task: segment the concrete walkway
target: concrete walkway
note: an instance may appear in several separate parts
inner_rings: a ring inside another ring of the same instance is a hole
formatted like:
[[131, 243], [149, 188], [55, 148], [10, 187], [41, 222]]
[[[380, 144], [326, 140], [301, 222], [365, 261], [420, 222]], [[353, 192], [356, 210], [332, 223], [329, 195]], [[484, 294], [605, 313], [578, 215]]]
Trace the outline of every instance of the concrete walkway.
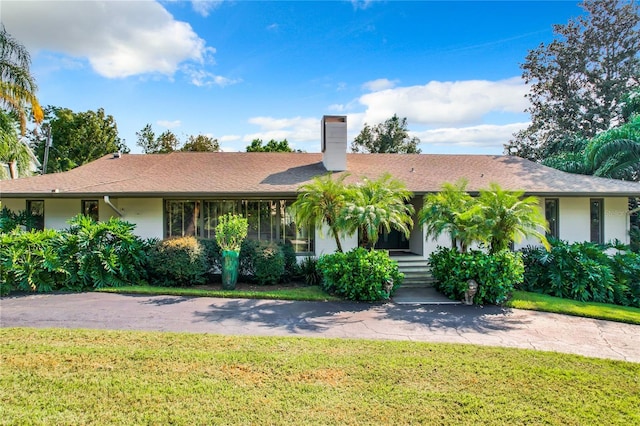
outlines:
[[455, 305], [401, 305], [394, 303], [374, 305], [357, 303], [301, 302], [237, 299], [197, 298], [170, 296], [147, 296], [100, 293], [32, 295], [0, 299], [0, 326], [5, 327], [50, 327], [164, 331], [266, 336], [302, 336], [334, 338], [360, 338], [461, 343], [523, 348], [578, 354], [587, 356], [640, 362], [640, 326], [531, 311], [508, 309], [493, 306], [487, 307]]

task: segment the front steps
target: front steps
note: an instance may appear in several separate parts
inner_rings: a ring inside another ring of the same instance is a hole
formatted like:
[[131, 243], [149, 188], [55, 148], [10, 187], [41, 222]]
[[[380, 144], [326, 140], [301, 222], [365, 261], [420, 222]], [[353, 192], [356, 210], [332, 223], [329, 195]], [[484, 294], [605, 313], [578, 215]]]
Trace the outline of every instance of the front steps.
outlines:
[[402, 287], [431, 287], [434, 281], [428, 261], [423, 256], [411, 254], [404, 254], [394, 255], [392, 252], [390, 255], [393, 260], [397, 261], [399, 269], [405, 276]]

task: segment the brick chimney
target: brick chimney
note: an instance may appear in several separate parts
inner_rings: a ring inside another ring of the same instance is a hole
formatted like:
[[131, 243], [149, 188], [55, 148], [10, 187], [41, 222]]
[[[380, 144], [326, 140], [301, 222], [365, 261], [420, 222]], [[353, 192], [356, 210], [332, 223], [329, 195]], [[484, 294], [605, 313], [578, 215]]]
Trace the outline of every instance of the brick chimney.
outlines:
[[343, 171], [347, 169], [347, 116], [329, 116], [325, 115], [322, 119], [321, 126], [321, 135], [323, 159], [323, 164], [326, 169], [331, 172], [338, 171]]

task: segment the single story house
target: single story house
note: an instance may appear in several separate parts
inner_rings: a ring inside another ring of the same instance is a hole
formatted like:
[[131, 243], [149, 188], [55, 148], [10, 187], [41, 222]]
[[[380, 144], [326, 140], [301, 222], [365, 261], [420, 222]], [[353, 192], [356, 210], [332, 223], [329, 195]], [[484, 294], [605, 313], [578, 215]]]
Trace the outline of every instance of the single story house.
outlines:
[[[321, 153], [254, 153], [232, 152], [204, 153], [176, 152], [168, 154], [128, 155], [110, 155], [66, 172], [0, 182], [0, 203], [12, 210], [28, 209], [42, 218], [41, 226], [60, 229], [67, 226], [67, 220], [78, 213], [85, 213], [101, 221], [117, 216], [136, 225], [136, 232], [143, 238], [163, 238], [186, 235], [211, 237], [219, 215], [229, 212], [241, 213], [250, 220], [250, 238], [292, 242], [296, 252], [302, 255], [318, 255], [335, 251], [335, 243], [327, 234], [295, 224], [291, 209], [298, 187], [327, 172], [350, 173], [347, 182], [366, 177], [374, 179], [386, 172], [403, 181], [414, 194], [412, 202], [418, 212], [426, 194], [438, 191], [443, 183], [465, 178], [469, 180], [468, 189], [472, 194], [494, 182], [506, 189], [521, 190], [538, 197], [550, 226], [550, 234], [568, 241], [607, 241], [615, 239], [628, 243], [630, 223], [628, 197], [640, 197], [640, 183], [615, 180], [565, 173], [518, 157], [494, 155], [364, 154], [347, 153], [347, 125], [345, 116], [324, 116], [321, 122]], [[439, 241], [427, 240], [421, 227], [415, 226], [409, 239], [393, 232], [380, 238], [379, 248], [407, 251], [426, 257], [439, 244], [448, 245], [450, 240], [446, 235]], [[342, 240], [345, 250], [357, 246], [357, 235]]]

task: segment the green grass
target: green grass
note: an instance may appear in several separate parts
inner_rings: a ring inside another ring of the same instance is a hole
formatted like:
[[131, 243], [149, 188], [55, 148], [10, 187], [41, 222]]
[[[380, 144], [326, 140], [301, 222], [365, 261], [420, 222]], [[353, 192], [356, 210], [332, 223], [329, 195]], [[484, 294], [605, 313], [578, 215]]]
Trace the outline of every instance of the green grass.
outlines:
[[0, 376], [0, 424], [324, 424], [442, 424], [536, 424], [569, 425], [594, 424], [623, 425], [640, 424], [640, 364], [537, 351], [450, 344], [305, 338], [239, 337], [198, 334], [52, 329], [4, 329], [0, 329], [2, 372]]
[[506, 306], [519, 309], [524, 309], [564, 314], [590, 318], [601, 319], [640, 325], [640, 309], [638, 308], [620, 306], [609, 304], [590, 302], [583, 302], [534, 293], [521, 291], [515, 291], [511, 299], [506, 304]]
[[113, 293], [128, 294], [167, 295], [204, 297], [266, 299], [292, 300], [313, 301], [339, 301], [343, 299], [329, 295], [321, 290], [318, 286], [293, 287], [280, 289], [269, 289], [268, 285], [258, 290], [227, 290], [188, 288], [170, 287], [162, 287], [146, 285], [138, 285], [134, 286], [129, 286], [105, 288], [96, 291]]

